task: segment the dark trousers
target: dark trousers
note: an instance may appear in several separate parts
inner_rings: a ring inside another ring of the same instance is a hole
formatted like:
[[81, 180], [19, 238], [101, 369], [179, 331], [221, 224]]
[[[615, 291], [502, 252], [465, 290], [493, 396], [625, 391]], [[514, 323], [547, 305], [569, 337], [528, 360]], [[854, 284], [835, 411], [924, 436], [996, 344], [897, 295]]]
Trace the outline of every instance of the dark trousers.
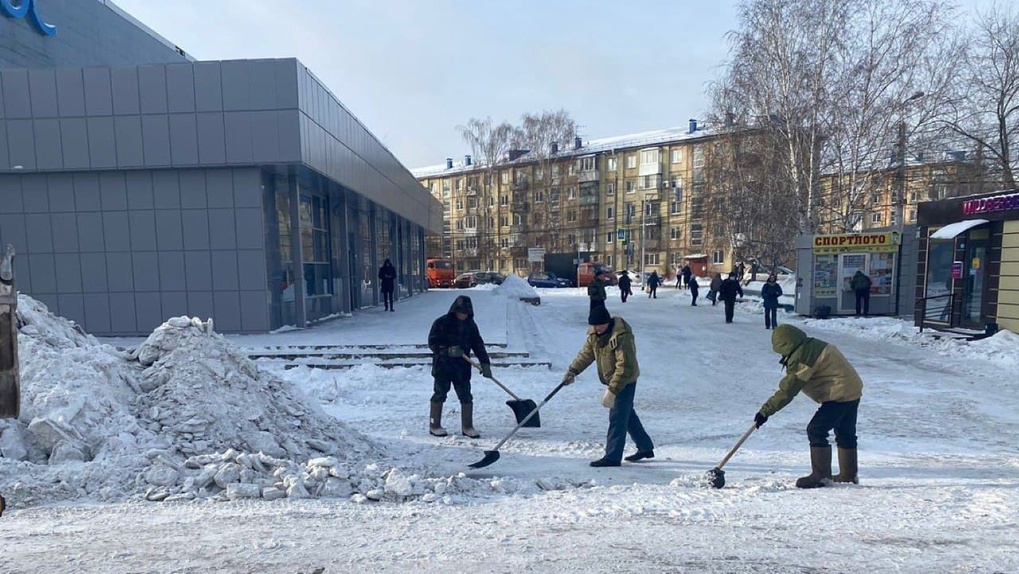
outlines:
[[711, 301], [713, 306], [716, 305], [717, 301], [717, 293], [713, 290], [709, 290], [709, 291], [706, 297], [708, 299]]
[[861, 307], [862, 309], [862, 315], [869, 315], [869, 310], [870, 288], [866, 289], [859, 289], [855, 290], [855, 311], [857, 316], [861, 315]]
[[766, 328], [772, 329], [777, 326], [777, 307], [764, 307], [765, 322]]
[[697, 290], [691, 290], [692, 304], [692, 306], [696, 306], [699, 293]]
[[733, 323], [735, 301], [736, 300], [724, 299], [725, 319], [726, 323]]
[[382, 291], [384, 302], [386, 309], [393, 309], [393, 291]]
[[857, 449], [857, 439], [856, 430], [859, 399], [853, 401], [843, 402], [830, 401], [822, 403], [806, 428], [809, 443], [811, 447], [829, 447], [828, 436], [829, 430], [834, 430], [836, 442], [839, 448], [850, 449]]
[[606, 305], [605, 300], [603, 299], [591, 299], [590, 302], [590, 310], [592, 310], [597, 306], [605, 307]]
[[657, 290], [657, 285], [653, 285], [653, 286], [649, 285], [649, 298], [653, 297], [657, 298], [656, 292]]
[[624, 304], [627, 300], [627, 299], [631, 293], [628, 289], [621, 289], [620, 292], [621, 296], [621, 300]]
[[654, 446], [653, 441], [646, 431], [633, 407], [636, 382], [626, 386], [617, 396], [613, 406], [609, 412], [609, 425], [605, 450], [605, 459], [617, 462], [622, 460], [627, 434], [632, 438], [638, 450], [644, 452], [653, 450]]
[[460, 403], [465, 404], [470, 404], [474, 401], [471, 392], [471, 383], [469, 378], [465, 379], [461, 377], [451, 377], [447, 375], [443, 375], [434, 377], [433, 394], [430, 400], [433, 403], [445, 403], [451, 385], [454, 390]]

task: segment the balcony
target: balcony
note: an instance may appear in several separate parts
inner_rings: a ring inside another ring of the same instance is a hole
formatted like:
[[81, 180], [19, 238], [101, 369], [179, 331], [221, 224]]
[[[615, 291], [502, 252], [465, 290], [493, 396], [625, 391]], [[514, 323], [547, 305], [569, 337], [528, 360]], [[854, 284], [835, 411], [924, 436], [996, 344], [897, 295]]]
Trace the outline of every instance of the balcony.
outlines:
[[529, 180], [521, 180], [516, 182], [511, 186], [511, 190], [515, 192], [520, 191], [526, 191], [530, 189]]
[[638, 170], [638, 175], [641, 176], [658, 175], [662, 173], [662, 165], [660, 161], [656, 163], [640, 164]]
[[524, 225], [513, 225], [509, 227], [509, 233], [512, 234], [517, 234], [525, 232], [526, 230]]
[[596, 195], [582, 195], [579, 199], [579, 206], [597, 206], [599, 202], [599, 197]]
[[599, 172], [596, 170], [591, 170], [587, 171], [580, 171], [578, 179], [580, 183], [593, 182], [599, 181]]
[[654, 250], [659, 249], [660, 245], [660, 239], [645, 239], [643, 247], [647, 250]]
[[514, 246], [510, 248], [510, 255], [515, 258], [522, 258], [528, 256], [528, 248], [525, 246]]

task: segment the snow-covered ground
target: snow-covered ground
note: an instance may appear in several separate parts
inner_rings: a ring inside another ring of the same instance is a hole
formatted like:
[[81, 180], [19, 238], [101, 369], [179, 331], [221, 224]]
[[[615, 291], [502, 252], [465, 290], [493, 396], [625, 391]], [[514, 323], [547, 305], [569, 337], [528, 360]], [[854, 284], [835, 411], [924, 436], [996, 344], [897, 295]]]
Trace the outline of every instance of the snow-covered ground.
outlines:
[[[781, 314], [783, 320], [840, 346], [866, 382], [859, 417], [861, 484], [805, 491], [791, 485], [810, 469], [804, 427], [817, 406], [802, 395], [754, 434], [727, 465], [725, 489], [706, 488], [703, 478], [748, 427], [782, 375], [758, 303], [740, 303], [734, 324], [724, 324], [722, 309], [703, 300], [691, 308], [687, 292], [663, 286], [652, 301], [639, 291], [624, 305], [609, 287], [609, 310], [624, 317], [635, 331], [641, 370], [635, 405], [656, 444], [654, 460], [595, 470], [586, 463], [601, 456], [608, 422], [596, 374], [590, 369], [541, 408], [541, 429], [522, 429], [501, 448], [502, 459], [485, 469], [468, 468], [515, 426], [503, 390], [475, 376], [475, 423], [484, 438], [432, 438], [425, 432], [431, 381], [427, 367], [391, 368], [363, 365], [347, 370], [285, 369], [280, 361], [245, 359], [243, 348], [328, 345], [397, 350], [424, 343], [432, 320], [446, 311], [456, 294], [471, 294], [486, 342], [550, 361], [554, 368], [496, 368], [494, 376], [520, 396], [539, 401], [554, 388], [585, 337], [588, 300], [583, 289], [540, 289], [540, 307], [519, 302], [514, 290], [433, 291], [396, 304], [396, 313], [371, 310], [305, 330], [258, 336], [221, 337], [199, 321], [173, 320], [143, 340], [97, 340], [82, 334], [28, 298], [21, 298], [22, 419], [0, 422], [0, 490], [12, 505], [0, 520], [0, 572], [539, 572], [685, 572], [734, 573], [907, 572], [1019, 572], [1019, 337], [1009, 332], [969, 344], [920, 336], [908, 322], [887, 318], [812, 320]], [[451, 392], [443, 424], [458, 432], [459, 410]], [[135, 349], [128, 354], [103, 342]]]

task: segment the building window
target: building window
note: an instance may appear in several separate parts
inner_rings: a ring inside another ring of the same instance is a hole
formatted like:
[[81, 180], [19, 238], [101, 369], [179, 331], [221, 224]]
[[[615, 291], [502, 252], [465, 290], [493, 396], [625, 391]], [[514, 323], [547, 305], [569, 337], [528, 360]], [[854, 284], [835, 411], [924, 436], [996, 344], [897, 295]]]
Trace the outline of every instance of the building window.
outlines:
[[477, 196], [472, 196], [468, 198], [467, 203], [467, 207], [470, 208], [477, 208], [478, 206]]
[[613, 182], [610, 182], [606, 184], [606, 195], [609, 196], [613, 196], [615, 191], [615, 186]]
[[635, 154], [631, 154], [626, 156], [626, 169], [632, 169], [637, 167], [637, 159]]
[[641, 164], [646, 165], [651, 165], [659, 163], [659, 149], [651, 149], [649, 150], [643, 150], [640, 152], [641, 156]]
[[882, 221], [882, 214], [880, 213], [875, 213], [871, 215], [871, 223], [874, 224], [880, 224]]
[[500, 246], [503, 248], [508, 248], [509, 246], [509, 239], [504, 237], [505, 238], [501, 238], [500, 242]]
[[556, 164], [552, 166], [552, 170], [551, 171], [553, 179], [558, 179], [560, 176], [560, 165]]
[[607, 170], [610, 171], [616, 171], [617, 169], [617, 158], [613, 157], [609, 157], [607, 161]]
[[544, 191], [542, 190], [535, 190], [533, 193], [533, 201], [537, 203], [543, 202], [544, 200]]
[[477, 216], [470, 215], [465, 218], [465, 227], [468, 229], [473, 229], [477, 228], [477, 224], [478, 220]]
[[671, 149], [671, 163], [675, 164], [682, 162], [682, 149], [681, 148], [677, 149]]
[[456, 201], [456, 208], [457, 210], [461, 210], [464, 208], [464, 204], [463, 199], [459, 198]]
[[694, 147], [693, 154], [693, 168], [699, 169], [704, 167], [704, 155], [703, 146], [698, 145]]
[[513, 225], [518, 226], [524, 225], [523, 224], [523, 216], [520, 214], [513, 214]]
[[676, 215], [680, 214], [682, 205], [680, 201], [672, 201], [669, 203], [670, 209], [670, 215]]
[[636, 188], [634, 180], [627, 180], [625, 184], [626, 186], [626, 193], [634, 193]]
[[508, 226], [509, 224], [509, 220], [508, 216], [503, 215], [505, 216], [500, 216], [500, 226]]
[[909, 210], [907, 214], [907, 222], [915, 222], [915, 210]]
[[577, 215], [576, 211], [572, 210], [569, 210], [567, 214], [567, 221], [570, 222], [575, 222], [577, 219]]
[[505, 195], [500, 196], [500, 205], [506, 207], [504, 206], [508, 206], [509, 202], [509, 195], [507, 194], [503, 194]]
[[575, 162], [571, 162], [567, 167], [567, 171], [569, 176], [574, 176], [576, 173], [576, 164]]
[[715, 250], [713, 253], [712, 259], [712, 263], [717, 265], [724, 264], [724, 252]]
[[701, 224], [691, 224], [690, 229], [690, 241], [691, 245], [698, 246], [702, 244], [703, 236], [703, 229]]
[[507, 169], [507, 171], [503, 171], [500, 175], [502, 185], [503, 184], [509, 184], [510, 178], [510, 173]]
[[581, 171], [594, 171], [596, 168], [596, 156], [588, 156], [580, 159], [580, 166]]
[[680, 227], [670, 227], [670, 240], [681, 240], [682, 236], [681, 229]]
[[613, 242], [614, 238], [614, 233], [610, 231], [606, 233], [606, 244], [610, 244]]
[[606, 219], [610, 219], [608, 220], [614, 219], [614, 211], [613, 207], [607, 207], [606, 210]]
[[572, 200], [576, 199], [576, 191], [575, 187], [571, 186], [569, 186], [567, 192], [567, 198], [568, 200]]
[[658, 265], [659, 261], [659, 253], [645, 253], [644, 266], [653, 265]]
[[640, 178], [641, 185], [641, 189], [657, 189], [659, 184], [659, 175], [647, 175]]
[[610, 255], [605, 255], [604, 259], [605, 263], [605, 265], [611, 268], [612, 266], [612, 256]]

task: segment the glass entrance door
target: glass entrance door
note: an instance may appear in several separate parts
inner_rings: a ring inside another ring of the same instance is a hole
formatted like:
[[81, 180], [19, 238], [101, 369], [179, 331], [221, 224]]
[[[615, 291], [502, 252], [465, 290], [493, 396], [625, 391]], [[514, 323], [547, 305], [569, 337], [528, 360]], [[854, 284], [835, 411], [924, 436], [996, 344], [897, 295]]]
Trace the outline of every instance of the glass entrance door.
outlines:
[[966, 249], [966, 260], [964, 264], [964, 281], [962, 305], [962, 322], [964, 326], [972, 328], [983, 329], [985, 321], [982, 316], [982, 306], [984, 294], [987, 261], [986, 257], [989, 244], [988, 239], [975, 239], [971, 236]]

